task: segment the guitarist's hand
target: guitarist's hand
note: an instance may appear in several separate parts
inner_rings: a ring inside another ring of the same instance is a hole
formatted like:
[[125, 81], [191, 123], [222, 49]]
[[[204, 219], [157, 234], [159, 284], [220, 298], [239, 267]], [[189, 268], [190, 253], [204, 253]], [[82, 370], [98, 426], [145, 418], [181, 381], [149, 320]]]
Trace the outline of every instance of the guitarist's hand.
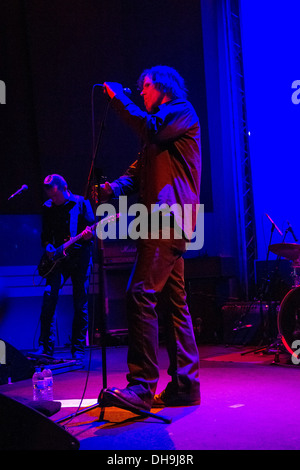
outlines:
[[46, 247], [46, 253], [49, 258], [52, 258], [54, 255], [56, 250], [53, 245], [49, 244]]
[[91, 229], [91, 227], [87, 226], [85, 230], [82, 233], [84, 240], [88, 240], [92, 238], [93, 237], [93, 233]]

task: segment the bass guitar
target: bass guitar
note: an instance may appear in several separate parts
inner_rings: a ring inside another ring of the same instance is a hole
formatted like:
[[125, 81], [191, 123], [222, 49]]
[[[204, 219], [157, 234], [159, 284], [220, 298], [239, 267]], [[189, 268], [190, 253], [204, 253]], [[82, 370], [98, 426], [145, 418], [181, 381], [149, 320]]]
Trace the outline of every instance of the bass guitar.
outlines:
[[[56, 249], [50, 258], [46, 252], [42, 256], [38, 266], [38, 270], [39, 276], [44, 278], [48, 276], [57, 266], [61, 262], [68, 256], [67, 250], [74, 244], [83, 239], [85, 230], [74, 237], [71, 238], [63, 244]], [[116, 222], [119, 218], [120, 214], [110, 216], [106, 217], [99, 222], [96, 223], [89, 227], [93, 233], [96, 230], [98, 225], [102, 226], [112, 222]]]

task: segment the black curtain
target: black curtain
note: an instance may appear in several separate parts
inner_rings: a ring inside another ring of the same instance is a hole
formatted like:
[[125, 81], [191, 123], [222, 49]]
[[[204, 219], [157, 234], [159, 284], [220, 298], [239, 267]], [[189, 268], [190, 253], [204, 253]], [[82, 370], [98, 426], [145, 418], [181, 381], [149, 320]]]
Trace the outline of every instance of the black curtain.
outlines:
[[[1, 118], [1, 201], [0, 210], [1, 214], [38, 213], [43, 200], [42, 181], [48, 173], [61, 173], [66, 179], [72, 192], [83, 194], [87, 180], [92, 158], [92, 115], [91, 102], [93, 85], [107, 81], [117, 81], [132, 89], [132, 99], [136, 102], [142, 104], [136, 85], [137, 78], [145, 68], [160, 64], [170, 65], [178, 70], [185, 79], [189, 92], [189, 98], [199, 114], [202, 130], [203, 168], [201, 199], [206, 211], [212, 211], [211, 183], [204, 68], [201, 25], [201, 6], [199, 0], [184, 2], [180, 0], [129, 0], [52, 0], [48, 2], [37, 0], [3, 0], [1, 6], [0, 79], [6, 83], [7, 103], [0, 106]], [[113, 113], [109, 111], [96, 163], [97, 174], [106, 176], [110, 180], [119, 176], [134, 159], [139, 148], [139, 143], [136, 138]], [[96, 137], [104, 116], [106, 97], [102, 95], [100, 88], [96, 86], [94, 96]], [[8, 196], [26, 183], [30, 189], [20, 197], [7, 201]]]

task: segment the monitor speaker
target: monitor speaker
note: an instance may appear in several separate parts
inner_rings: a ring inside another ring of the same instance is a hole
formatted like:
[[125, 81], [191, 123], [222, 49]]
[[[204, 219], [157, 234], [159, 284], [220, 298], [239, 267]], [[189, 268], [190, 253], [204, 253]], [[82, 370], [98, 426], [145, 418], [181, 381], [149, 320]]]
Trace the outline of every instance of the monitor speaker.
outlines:
[[34, 372], [34, 366], [22, 353], [9, 343], [5, 341], [0, 339], [0, 385], [6, 384], [10, 381], [15, 382], [31, 378]]
[[57, 424], [45, 416], [40, 412], [13, 398], [0, 393], [0, 450], [79, 450], [79, 444], [78, 440]]

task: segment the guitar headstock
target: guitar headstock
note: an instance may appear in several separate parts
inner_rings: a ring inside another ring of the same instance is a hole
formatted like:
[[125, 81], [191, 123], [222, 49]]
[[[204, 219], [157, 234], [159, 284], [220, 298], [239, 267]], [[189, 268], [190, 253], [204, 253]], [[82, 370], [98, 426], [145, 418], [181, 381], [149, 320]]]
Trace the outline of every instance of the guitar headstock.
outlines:
[[100, 200], [99, 193], [100, 185], [98, 184], [94, 184], [96, 185], [91, 186], [90, 195], [90, 197], [95, 205], [99, 205], [100, 204]]

